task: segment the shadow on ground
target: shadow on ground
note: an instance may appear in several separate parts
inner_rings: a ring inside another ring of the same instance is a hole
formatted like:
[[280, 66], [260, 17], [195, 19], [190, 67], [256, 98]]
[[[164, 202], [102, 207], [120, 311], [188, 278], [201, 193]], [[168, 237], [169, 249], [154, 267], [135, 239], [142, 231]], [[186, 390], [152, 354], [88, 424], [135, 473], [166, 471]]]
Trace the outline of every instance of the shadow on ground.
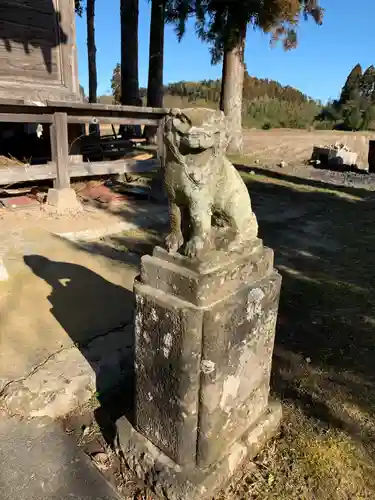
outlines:
[[[113, 377], [121, 377], [122, 399], [120, 408], [117, 401], [117, 409], [129, 417], [131, 412], [133, 397], [133, 351], [134, 345], [132, 321], [134, 296], [132, 292], [120, 286], [113, 284], [91, 270], [83, 266], [64, 262], [55, 261], [39, 255], [26, 255], [24, 261], [34, 274], [47, 282], [52, 287], [52, 293], [47, 297], [52, 307], [50, 311], [86, 359], [92, 368], [96, 376], [96, 392], [98, 399], [105, 402], [109, 400], [106, 393], [121, 380], [113, 380]], [[103, 351], [88, 348], [87, 331], [98, 332], [93, 334], [90, 341], [105, 337]], [[115, 321], [113, 338], [109, 338], [109, 325], [111, 321]], [[117, 317], [110, 313], [114, 306], [118, 310]], [[120, 366], [110, 366], [115, 363]]]
[[[96, 241], [90, 241], [86, 242], [82, 241], [73, 243], [74, 246], [91, 253], [104, 256], [112, 260], [127, 261], [130, 255], [141, 255], [152, 252], [154, 246], [162, 243], [168, 228], [168, 211], [166, 205], [147, 202], [143, 200], [138, 200], [115, 211], [116, 215], [124, 220], [133, 226], [127, 230], [117, 234], [106, 236]], [[101, 205], [102, 210], [110, 210]], [[136, 260], [136, 265], [139, 265], [139, 260]]]
[[[256, 177], [245, 177], [260, 224], [260, 235], [266, 244], [275, 250], [276, 263], [283, 276], [283, 288], [281, 297], [277, 339], [277, 346], [284, 353], [278, 357], [284, 359], [286, 350], [310, 360], [312, 364], [334, 370], [342, 376], [352, 374], [370, 382], [375, 381], [373, 346], [375, 339], [375, 300], [373, 296], [375, 273], [373, 262], [375, 255], [375, 235], [372, 229], [372, 222], [375, 205], [366, 202], [369, 192], [352, 188], [336, 187], [325, 184], [316, 186], [316, 182], [307, 180], [303, 185], [319, 187], [320, 191], [299, 191], [299, 181], [291, 188], [291, 176], [286, 176], [287, 185], [259, 182]], [[283, 214], [292, 207], [291, 217], [283, 220]]]

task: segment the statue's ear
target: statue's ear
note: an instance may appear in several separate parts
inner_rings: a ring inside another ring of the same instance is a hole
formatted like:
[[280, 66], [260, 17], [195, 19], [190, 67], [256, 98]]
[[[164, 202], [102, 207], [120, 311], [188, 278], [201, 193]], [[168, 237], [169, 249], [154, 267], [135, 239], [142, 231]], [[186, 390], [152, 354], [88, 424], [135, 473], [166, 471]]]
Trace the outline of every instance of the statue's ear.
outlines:
[[189, 129], [191, 128], [189, 123], [186, 121], [182, 121], [182, 120], [178, 118], [174, 118], [173, 121], [173, 125], [174, 127], [179, 133], [184, 135], [188, 133]]
[[167, 132], [171, 132], [173, 125], [173, 120], [174, 120], [173, 116], [170, 115], [166, 115], [164, 119], [164, 130]]
[[175, 117], [175, 116], [179, 116], [181, 114], [181, 110], [178, 108], [170, 108], [169, 111], [170, 116]]

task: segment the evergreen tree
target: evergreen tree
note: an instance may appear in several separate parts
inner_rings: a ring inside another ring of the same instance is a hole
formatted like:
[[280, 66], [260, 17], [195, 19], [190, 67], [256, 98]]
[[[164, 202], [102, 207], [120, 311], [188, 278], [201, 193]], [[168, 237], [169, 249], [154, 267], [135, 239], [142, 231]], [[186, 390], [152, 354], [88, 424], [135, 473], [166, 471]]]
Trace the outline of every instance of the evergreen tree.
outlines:
[[112, 94], [114, 98], [116, 104], [119, 104], [121, 101], [121, 67], [120, 63], [117, 63], [116, 66], [113, 71], [111, 81], [111, 86]]
[[362, 113], [358, 105], [358, 101], [348, 101], [345, 105], [342, 112], [344, 121], [344, 126], [346, 130], [357, 131], [362, 129], [364, 124], [363, 119]]
[[341, 93], [339, 100], [333, 102], [324, 107], [318, 118], [321, 121], [330, 121], [332, 126], [348, 130], [365, 130], [374, 129], [375, 123], [374, 109], [375, 105], [375, 69], [372, 65], [363, 72], [360, 64], [356, 64], [349, 74], [343, 87]]
[[[88, 61], [89, 90], [89, 102], [93, 103], [97, 102], [97, 79], [96, 56], [95, 31], [95, 0], [86, 0], [86, 10], [87, 32]], [[75, 13], [80, 17], [82, 17], [84, 9], [84, 0], [74, 0]]]
[[121, 104], [126, 105], [139, 106], [140, 102], [139, 89], [138, 66], [138, 28], [139, 6], [139, 0], [120, 0], [121, 45]]
[[341, 106], [345, 104], [350, 101], [355, 101], [359, 99], [360, 91], [359, 91], [362, 75], [362, 68], [360, 64], [356, 64], [348, 76], [346, 81], [342, 89], [340, 97], [339, 102]]
[[359, 88], [361, 98], [369, 105], [375, 100], [375, 69], [373, 65], [367, 68], [360, 79]]
[[363, 124], [362, 126], [363, 130], [374, 130], [375, 128], [375, 104], [371, 104], [366, 110], [363, 117]]
[[82, 1], [84, 0], [75, 0], [75, 10], [76, 14], [80, 17], [82, 17], [83, 13], [83, 8]]

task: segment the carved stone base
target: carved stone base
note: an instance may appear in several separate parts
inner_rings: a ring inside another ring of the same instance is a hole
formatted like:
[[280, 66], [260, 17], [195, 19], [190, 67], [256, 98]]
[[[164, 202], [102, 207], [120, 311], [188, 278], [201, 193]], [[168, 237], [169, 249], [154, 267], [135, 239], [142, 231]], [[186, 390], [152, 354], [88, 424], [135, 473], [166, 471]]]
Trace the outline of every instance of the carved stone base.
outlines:
[[[243, 456], [254, 455], [246, 447], [243, 436], [258, 443], [256, 452], [277, 426], [281, 411], [269, 403], [269, 383], [281, 278], [273, 268], [273, 251], [263, 246], [261, 239], [254, 239], [228, 251], [212, 250], [203, 261], [193, 261], [179, 254], [171, 255], [157, 247], [152, 255], [142, 257], [141, 273], [134, 286], [136, 299], [135, 334], [135, 393], [135, 427], [143, 437], [159, 449], [161, 454], [169, 458], [181, 473], [177, 482], [181, 491], [185, 491], [181, 483], [183, 478], [202, 495], [203, 490], [211, 494], [211, 486], [218, 486], [220, 474], [227, 479]], [[190, 500], [195, 498], [190, 494], [167, 497]], [[215, 476], [217, 467], [221, 472]]]
[[118, 436], [118, 445], [121, 451], [122, 458], [130, 469], [134, 471], [139, 479], [154, 490], [158, 497], [170, 500], [203, 500], [211, 498], [212, 494], [224, 487], [230, 480], [235, 470], [247, 461], [255, 457], [265, 444], [276, 433], [281, 417], [281, 404], [272, 400], [266, 410], [252, 426], [226, 451], [226, 455], [214, 465], [205, 469], [189, 466], [181, 466], [177, 464], [155, 446], [146, 438], [136, 431], [124, 417], [117, 422]]

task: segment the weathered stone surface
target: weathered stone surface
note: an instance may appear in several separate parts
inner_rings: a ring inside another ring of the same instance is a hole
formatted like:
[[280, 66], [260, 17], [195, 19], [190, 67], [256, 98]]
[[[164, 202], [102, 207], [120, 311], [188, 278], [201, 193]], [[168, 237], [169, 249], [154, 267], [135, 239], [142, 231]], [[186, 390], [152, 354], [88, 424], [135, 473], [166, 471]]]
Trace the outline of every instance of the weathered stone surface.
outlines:
[[243, 464], [245, 460], [250, 460], [255, 457], [267, 441], [273, 436], [277, 429], [281, 418], [281, 407], [279, 403], [272, 401], [257, 421], [234, 443], [226, 451], [226, 456], [209, 468], [203, 469], [188, 465], [181, 466], [177, 464], [156, 447], [147, 439], [135, 430], [124, 417], [117, 422], [118, 436], [118, 444], [124, 461], [137, 475], [139, 479], [155, 490], [159, 498], [171, 500], [205, 500], [211, 499], [213, 494], [228, 483], [235, 470]]
[[140, 436], [124, 420], [119, 430], [122, 452], [128, 466], [170, 500], [190, 500], [206, 498], [227, 481], [242, 461], [253, 456], [278, 425], [281, 415], [279, 406], [270, 405], [268, 400], [271, 363], [281, 278], [273, 268], [273, 253], [257, 237], [258, 227], [247, 189], [236, 169], [224, 156], [228, 137], [224, 113], [205, 109], [173, 109], [165, 119], [164, 140], [166, 151], [164, 171], [165, 183], [170, 206], [171, 231], [166, 240], [167, 251], [156, 247], [152, 256], [142, 257], [140, 277], [135, 281], [136, 310], [135, 319], [135, 424]]
[[146, 285], [135, 282], [136, 304], [135, 329], [136, 350], [136, 425], [139, 431], [177, 463], [193, 463], [195, 460], [198, 417], [198, 404], [197, 395], [199, 391], [202, 324], [203, 312], [186, 302], [165, 294]]
[[226, 118], [221, 111], [199, 108], [183, 109], [172, 109], [165, 119], [164, 140], [166, 148], [164, 175], [166, 190], [170, 206], [171, 231], [166, 240], [167, 249], [171, 252], [176, 252], [181, 249], [189, 258], [197, 258], [207, 252], [215, 243], [212, 234], [211, 226], [228, 224], [234, 231], [236, 241], [244, 241], [256, 238], [258, 230], [257, 220], [252, 210], [249, 193], [238, 172], [225, 156], [229, 136]]
[[202, 343], [202, 358], [201, 362], [203, 366], [200, 389], [199, 428], [197, 452], [197, 463], [203, 467], [207, 467], [223, 456], [230, 444], [236, 440], [265, 410], [268, 403], [269, 383], [280, 286], [281, 280], [279, 275], [275, 272], [261, 280], [216, 304], [204, 313]]
[[141, 281], [155, 288], [199, 306], [205, 306], [223, 299], [238, 290], [268, 274], [273, 269], [273, 250], [263, 247], [261, 240], [255, 239], [229, 252], [213, 251], [207, 255], [207, 260], [202, 261], [194, 261], [179, 254], [171, 254], [160, 248], [156, 247], [153, 256], [144, 256], [141, 263]]
[[[281, 278], [273, 268], [273, 253], [258, 239], [225, 251], [211, 250], [204, 261], [194, 260], [156, 248], [152, 257], [143, 256], [140, 277], [135, 281], [136, 309], [135, 321], [136, 397], [135, 426], [144, 438], [124, 437], [127, 459], [140, 475], [157, 475], [163, 489], [173, 488], [167, 498], [190, 499], [211, 493], [213, 488], [225, 481], [244, 458], [252, 456], [244, 436], [248, 435], [251, 443], [263, 443], [266, 438], [263, 434], [275, 429], [279, 411], [269, 409], [269, 383]], [[153, 444], [160, 450], [155, 452]], [[272, 425], [268, 422], [271, 414]]]

